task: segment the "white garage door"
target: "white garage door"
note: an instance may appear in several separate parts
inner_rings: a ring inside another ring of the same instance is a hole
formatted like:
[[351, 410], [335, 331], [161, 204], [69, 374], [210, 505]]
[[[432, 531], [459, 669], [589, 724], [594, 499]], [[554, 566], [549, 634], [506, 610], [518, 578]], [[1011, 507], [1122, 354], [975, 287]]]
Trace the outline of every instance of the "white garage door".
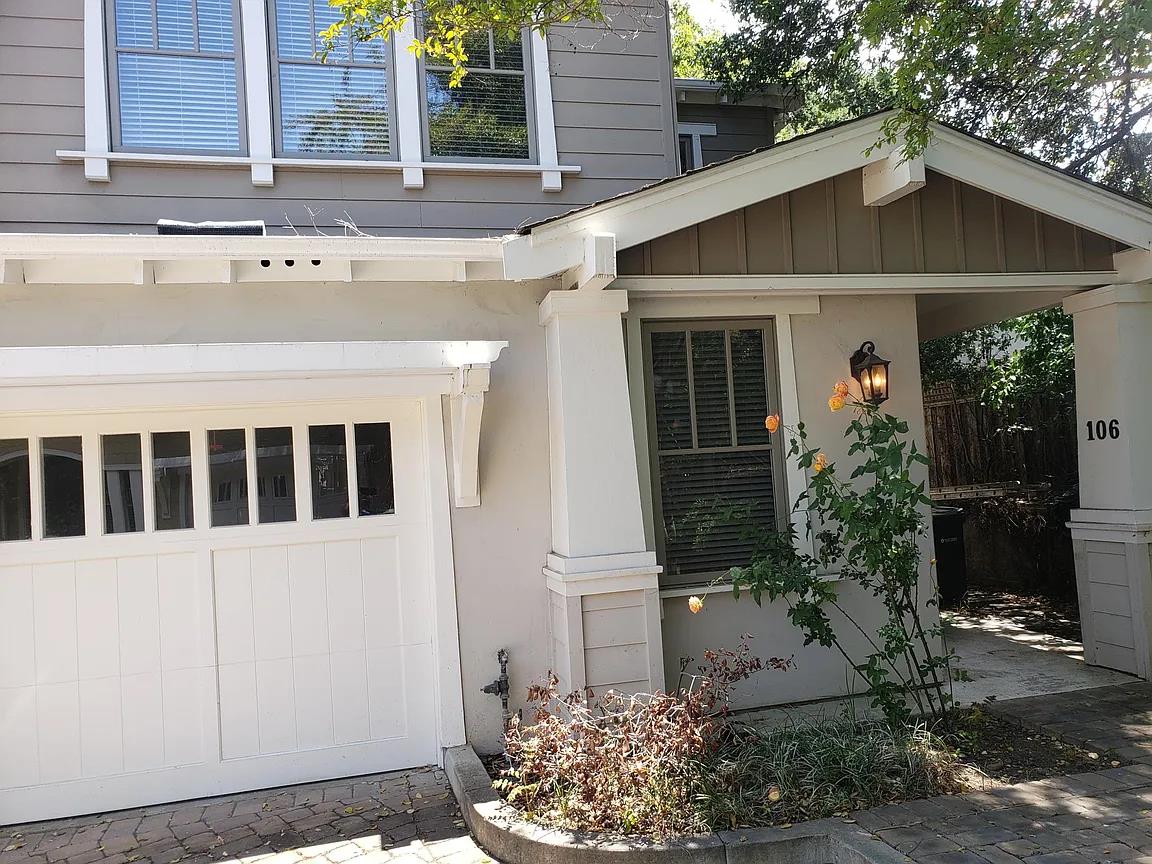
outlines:
[[0, 799], [0, 823], [110, 809], [430, 763], [437, 759], [428, 473], [419, 402], [403, 398], [292, 406], [0, 418]]

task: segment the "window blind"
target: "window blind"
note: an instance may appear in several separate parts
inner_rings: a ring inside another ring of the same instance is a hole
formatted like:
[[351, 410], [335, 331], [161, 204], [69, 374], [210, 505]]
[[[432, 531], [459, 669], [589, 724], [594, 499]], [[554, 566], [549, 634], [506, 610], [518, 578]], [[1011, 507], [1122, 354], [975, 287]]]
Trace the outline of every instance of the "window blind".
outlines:
[[458, 88], [449, 87], [451, 68], [429, 64], [425, 70], [425, 106], [429, 155], [436, 157], [491, 159], [529, 159], [530, 153], [524, 39], [509, 41], [496, 38], [491, 32], [473, 37], [466, 46], [468, 74]]
[[649, 331], [649, 390], [660, 513], [658, 529], [665, 575], [671, 581], [695, 581], [749, 563], [760, 532], [777, 526], [777, 475], [780, 455], [762, 422], [769, 411], [770, 356], [768, 331], [761, 327], [735, 326], [703, 329], [660, 329]]
[[114, 7], [115, 49], [112, 63], [117, 97], [118, 146], [131, 149], [237, 152], [241, 149], [241, 114], [237, 83], [236, 12], [232, 0], [116, 0]]
[[378, 39], [356, 44], [347, 37], [321, 61], [322, 41], [318, 34], [341, 17], [325, 0], [275, 0], [276, 87], [280, 149], [285, 154], [334, 154], [379, 157], [392, 156], [391, 111], [387, 44]]

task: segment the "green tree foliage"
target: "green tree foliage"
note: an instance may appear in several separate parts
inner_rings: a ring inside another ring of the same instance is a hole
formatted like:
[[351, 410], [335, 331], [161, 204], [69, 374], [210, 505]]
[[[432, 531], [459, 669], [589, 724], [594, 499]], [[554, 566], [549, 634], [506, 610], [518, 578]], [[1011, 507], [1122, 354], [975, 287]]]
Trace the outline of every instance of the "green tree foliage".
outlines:
[[344, 16], [322, 33], [327, 49], [332, 51], [350, 36], [356, 43], [389, 38], [401, 32], [406, 23], [418, 19], [421, 25], [411, 50], [452, 68], [450, 86], [459, 87], [467, 73], [468, 45], [471, 37], [491, 31], [501, 40], [516, 41], [525, 28], [545, 31], [552, 26], [580, 21], [603, 23], [609, 21], [600, 0], [329, 0], [330, 5]]
[[976, 328], [925, 342], [920, 345], [921, 374], [925, 386], [950, 381], [978, 394], [985, 403], [1010, 412], [1023, 406], [1032, 398], [1042, 396], [1047, 399], [1072, 401], [1074, 394], [1074, 346], [1072, 320], [1059, 306], [1022, 316], [999, 324]]
[[907, 154], [919, 153], [929, 141], [928, 119], [941, 120], [1086, 176], [1107, 181], [1137, 195], [1150, 192], [1149, 141], [1139, 133], [1152, 118], [1152, 4], [1147, 0], [922, 0], [731, 0], [732, 11], [744, 25], [702, 54], [702, 63], [736, 96], [774, 84], [799, 101], [793, 129], [799, 132], [889, 106], [898, 110], [885, 126], [884, 137], [901, 145]]
[[710, 49], [718, 42], [720, 35], [718, 31], [704, 28], [693, 16], [685, 0], [672, 0], [669, 11], [671, 26], [672, 55], [674, 76], [684, 78], [707, 78], [708, 71], [701, 60], [701, 55], [704, 50]]

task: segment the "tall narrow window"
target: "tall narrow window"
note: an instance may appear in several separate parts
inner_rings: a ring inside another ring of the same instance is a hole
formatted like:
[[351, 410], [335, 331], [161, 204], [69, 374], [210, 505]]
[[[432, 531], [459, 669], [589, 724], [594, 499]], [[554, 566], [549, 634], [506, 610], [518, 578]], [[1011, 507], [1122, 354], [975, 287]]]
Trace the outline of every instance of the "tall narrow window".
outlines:
[[296, 514], [292, 429], [288, 427], [255, 429], [255, 436], [259, 523], [295, 522]]
[[154, 488], [155, 530], [169, 530], [188, 529], [194, 527], [193, 504], [193, 492], [190, 436], [189, 432], [158, 432], [152, 434], [152, 467]]
[[102, 448], [104, 484], [105, 534], [126, 533], [143, 531], [143, 484], [140, 436], [136, 434], [104, 435], [101, 439]]
[[392, 156], [389, 43], [380, 39], [354, 43], [349, 36], [321, 61], [322, 41], [317, 34], [343, 16], [325, 0], [274, 0], [274, 90], [278, 112], [278, 148], [281, 153], [295, 155], [313, 154], [384, 158]]
[[348, 481], [347, 444], [345, 426], [341, 424], [309, 426], [309, 450], [313, 514], [314, 519], [342, 518], [350, 516]]
[[247, 491], [247, 456], [245, 431], [241, 429], [213, 430], [208, 432], [208, 453], [212, 510], [211, 523], [213, 527], [237, 525], [246, 525], [249, 521]]
[[778, 445], [764, 429], [764, 417], [774, 409], [773, 350], [771, 330], [767, 326], [738, 322], [726, 326], [701, 322], [700, 329], [674, 324], [653, 325], [647, 334], [649, 421], [658, 513], [658, 544], [667, 583], [699, 581], [748, 563], [754, 550], [756, 533], [779, 524], [783, 502], [780, 492], [781, 456]]
[[466, 45], [468, 74], [458, 88], [449, 87], [450, 67], [428, 63], [424, 75], [427, 151], [431, 157], [457, 159], [526, 160], [532, 157], [530, 146], [526, 65], [527, 41], [524, 37], [508, 42], [488, 33], [475, 35]]
[[111, 46], [109, 66], [113, 99], [114, 140], [119, 149], [138, 150], [239, 153], [242, 149], [242, 110], [239, 96], [236, 24], [238, 17], [237, 0], [112, 0], [111, 6]]
[[44, 518], [44, 537], [82, 536], [85, 532], [83, 464], [82, 440], [80, 436], [41, 438]]
[[0, 542], [31, 539], [31, 493], [29, 447], [28, 439], [0, 439]]
[[394, 513], [393, 465], [390, 432], [390, 425], [386, 423], [355, 424], [356, 454], [359, 512], [360, 516]]

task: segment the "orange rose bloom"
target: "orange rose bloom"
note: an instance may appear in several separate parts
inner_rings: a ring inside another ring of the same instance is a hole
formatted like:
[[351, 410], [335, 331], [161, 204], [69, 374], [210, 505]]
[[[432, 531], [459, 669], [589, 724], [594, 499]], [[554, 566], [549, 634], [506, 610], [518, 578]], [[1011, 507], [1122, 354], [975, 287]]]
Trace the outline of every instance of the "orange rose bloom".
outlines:
[[840, 380], [835, 384], [834, 391], [839, 397], [846, 397], [849, 395], [850, 389], [846, 381]]
[[704, 608], [704, 602], [699, 596], [691, 596], [688, 601], [688, 606], [691, 613], [694, 614], [698, 613]]
[[779, 429], [780, 423], [780, 416], [774, 414], [767, 417], [765, 421], [765, 427], [770, 433], [774, 433]]
[[821, 451], [815, 458], [812, 465], [814, 472], [819, 473], [827, 467], [828, 463], [827, 457]]
[[833, 412], [841, 410], [845, 405], [845, 401], [844, 397], [838, 394], [835, 394], [828, 399], [828, 406]]

